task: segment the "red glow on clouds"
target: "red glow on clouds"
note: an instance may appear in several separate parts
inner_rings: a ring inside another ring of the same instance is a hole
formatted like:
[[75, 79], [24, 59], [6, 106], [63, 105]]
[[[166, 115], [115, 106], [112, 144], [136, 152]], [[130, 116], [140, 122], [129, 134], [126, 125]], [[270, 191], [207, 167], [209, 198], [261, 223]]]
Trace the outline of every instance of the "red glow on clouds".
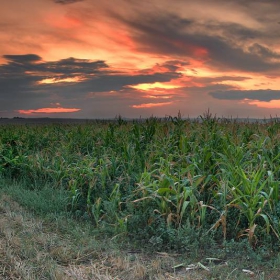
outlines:
[[127, 47], [131, 49], [135, 48], [135, 43], [131, 37], [128, 31], [124, 30], [119, 27], [118, 30], [113, 29], [111, 28], [113, 27], [104, 25], [100, 27], [109, 39], [113, 41], [113, 43], [119, 44], [119, 45]]
[[208, 55], [208, 50], [206, 48], [190, 44], [183, 41], [178, 40], [176, 41], [172, 41], [172, 42], [176, 47], [181, 49], [182, 51], [189, 52], [194, 55], [198, 57], [204, 57]]
[[194, 54], [198, 56], [204, 56], [208, 55], [208, 50], [206, 48], [200, 47], [198, 47], [194, 49]]
[[79, 19], [72, 17], [64, 15], [58, 15], [60, 14], [52, 15], [54, 14], [47, 16], [46, 21], [52, 26], [56, 28], [67, 29], [75, 28], [79, 27], [83, 24]]
[[41, 113], [45, 114], [60, 113], [71, 113], [80, 111], [82, 109], [74, 108], [68, 108], [58, 107], [56, 108], [42, 108], [38, 109], [22, 110], [17, 110], [18, 113], [22, 114], [26, 114], [28, 115]]
[[146, 108], [159, 107], [169, 105], [173, 103], [174, 102], [163, 102], [159, 103], [146, 103], [137, 105], [133, 105], [130, 107], [134, 108], [138, 108], [136, 109], [142, 108]]

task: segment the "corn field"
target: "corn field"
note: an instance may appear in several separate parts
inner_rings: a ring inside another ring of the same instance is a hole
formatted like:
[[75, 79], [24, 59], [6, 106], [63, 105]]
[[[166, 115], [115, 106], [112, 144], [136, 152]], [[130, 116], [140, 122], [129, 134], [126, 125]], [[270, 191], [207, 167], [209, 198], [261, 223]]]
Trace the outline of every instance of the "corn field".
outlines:
[[253, 122], [217, 118], [208, 113], [195, 120], [183, 120], [180, 115], [161, 119], [153, 117], [145, 120], [125, 121], [120, 117], [112, 121], [91, 121], [81, 124], [0, 125], [0, 173], [3, 178], [15, 180], [35, 189], [47, 183], [56, 188], [64, 188], [68, 194], [69, 208], [74, 214], [91, 222], [98, 228], [109, 228], [114, 233], [149, 241], [152, 245], [169, 244], [170, 248], [186, 246], [191, 242], [190, 232], [194, 232], [198, 235], [211, 238], [221, 243], [225, 241], [247, 239], [250, 245], [257, 246], [264, 244], [279, 245], [280, 226], [279, 222], [280, 210], [279, 196], [280, 170], [280, 121], [273, 119]]

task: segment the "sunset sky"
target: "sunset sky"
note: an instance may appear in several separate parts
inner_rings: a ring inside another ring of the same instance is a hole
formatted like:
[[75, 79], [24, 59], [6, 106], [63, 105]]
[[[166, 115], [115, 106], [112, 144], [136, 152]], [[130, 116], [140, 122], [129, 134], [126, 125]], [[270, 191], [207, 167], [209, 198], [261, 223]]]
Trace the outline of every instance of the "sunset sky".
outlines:
[[183, 117], [197, 117], [208, 110], [220, 117], [239, 117], [266, 118], [280, 116], [280, 1], [270, 0], [263, 1], [259, 0], [148, 0], [139, 1], [131, 0], [11, 0], [1, 2], [0, 21], [0, 117], [112, 118], [118, 115], [129, 118], [147, 117], [154, 116], [163, 117], [167, 115], [176, 116], [180, 110]]

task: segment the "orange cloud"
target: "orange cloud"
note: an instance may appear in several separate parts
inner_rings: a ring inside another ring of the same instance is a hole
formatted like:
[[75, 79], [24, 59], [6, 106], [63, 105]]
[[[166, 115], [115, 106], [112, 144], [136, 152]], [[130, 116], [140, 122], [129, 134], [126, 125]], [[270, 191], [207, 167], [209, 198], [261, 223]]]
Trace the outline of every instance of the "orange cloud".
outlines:
[[46, 84], [63, 83], [80, 82], [86, 79], [82, 78], [83, 77], [72, 77], [70, 78], [59, 79], [57, 78], [47, 78], [42, 80], [37, 83], [39, 84]]
[[158, 82], [154, 82], [156, 83], [145, 83], [139, 84], [132, 86], [128, 86], [135, 89], [136, 89], [145, 91], [153, 89], [173, 89], [180, 88], [181, 86], [169, 84]]
[[159, 107], [169, 105], [173, 103], [174, 102], [163, 102], [159, 103], [146, 103], [138, 105], [133, 105], [130, 107], [134, 108], [138, 108], [136, 109], [142, 108], [146, 108]]
[[279, 109], [280, 107], [280, 100], [272, 100], [268, 102], [262, 101], [256, 101], [248, 102], [248, 104], [252, 105], [256, 105], [257, 107], [271, 109]]
[[25, 114], [29, 115], [39, 113], [47, 114], [56, 113], [68, 113], [77, 112], [81, 110], [82, 109], [74, 108], [68, 108], [59, 107], [55, 108], [42, 108], [38, 109], [24, 110], [17, 110], [17, 112], [21, 114]]
[[144, 98], [159, 99], [159, 98], [162, 99], [168, 99], [173, 98], [173, 95], [146, 95], [142, 97], [144, 97]]
[[56, 28], [67, 29], [71, 29], [79, 27], [83, 24], [82, 21], [77, 18], [65, 15], [59, 14], [56, 13], [55, 15], [53, 14], [46, 16], [45, 21], [52, 26]]

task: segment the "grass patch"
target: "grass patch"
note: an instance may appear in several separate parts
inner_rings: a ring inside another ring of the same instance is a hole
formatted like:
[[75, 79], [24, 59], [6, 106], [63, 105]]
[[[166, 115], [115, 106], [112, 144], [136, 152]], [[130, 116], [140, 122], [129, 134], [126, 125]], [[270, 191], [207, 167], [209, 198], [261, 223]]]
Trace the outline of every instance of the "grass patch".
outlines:
[[36, 189], [31, 189], [27, 186], [24, 186], [24, 183], [20, 184], [15, 182], [0, 179], [0, 192], [3, 192], [11, 197], [23, 206], [27, 208], [38, 215], [57, 214], [66, 214], [69, 201], [69, 194], [64, 189], [60, 188], [56, 188], [48, 184]]

